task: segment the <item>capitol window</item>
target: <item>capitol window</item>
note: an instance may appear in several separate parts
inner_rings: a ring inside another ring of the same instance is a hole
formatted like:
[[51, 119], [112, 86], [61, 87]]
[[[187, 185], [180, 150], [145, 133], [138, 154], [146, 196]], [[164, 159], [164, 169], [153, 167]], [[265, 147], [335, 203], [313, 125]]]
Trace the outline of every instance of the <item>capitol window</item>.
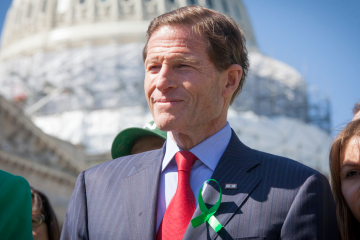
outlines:
[[208, 8], [213, 8], [213, 5], [212, 0], [206, 0], [206, 4]]
[[196, 5], [196, 0], [190, 0], [190, 4], [192, 5]]
[[30, 18], [32, 13], [32, 6], [30, 3], [28, 7], [27, 17]]
[[45, 12], [46, 11], [47, 1], [48, 0], [43, 0], [42, 11], [43, 12]]
[[21, 19], [21, 10], [18, 10], [16, 15], [15, 22], [15, 23], [19, 23]]
[[222, 0], [222, 4], [224, 12], [224, 13], [228, 14], [229, 12], [228, 6], [225, 0]]
[[235, 14], [240, 20], [241, 18], [241, 16], [240, 11], [238, 7], [239, 6], [234, 6], [234, 8], [233, 9], [235, 10]]

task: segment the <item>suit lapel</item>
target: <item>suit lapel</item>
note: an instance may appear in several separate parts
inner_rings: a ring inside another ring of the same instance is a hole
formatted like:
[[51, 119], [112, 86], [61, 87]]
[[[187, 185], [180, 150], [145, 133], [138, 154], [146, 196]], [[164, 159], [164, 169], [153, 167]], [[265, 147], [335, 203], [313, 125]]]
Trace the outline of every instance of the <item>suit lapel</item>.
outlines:
[[163, 149], [158, 151], [153, 151], [146, 155], [139, 161], [135, 165], [134, 173], [130, 176], [124, 179], [123, 183], [124, 189], [124, 194], [128, 195], [127, 199], [129, 202], [124, 206], [129, 206], [126, 210], [127, 214], [129, 232], [128, 233], [131, 238], [138, 239], [153, 239], [155, 236], [155, 231], [157, 203], [157, 197], [162, 161], [165, 151], [164, 146]]
[[[259, 183], [261, 179], [260, 177], [250, 170], [258, 166], [259, 162], [253, 150], [244, 145], [237, 137], [233, 131], [232, 136], [228, 146], [220, 160], [211, 178], [217, 180], [222, 189], [222, 200], [219, 208], [215, 215], [221, 224], [225, 227], [234, 214], [241, 214], [240, 207], [245, 202], [249, 195]], [[218, 234], [207, 224], [203, 224], [194, 229], [190, 223], [189, 225], [183, 239], [199, 239], [200, 235], [202, 240], [206, 237], [212, 239], [216, 238]], [[209, 182], [203, 195], [204, 201], [209, 207], [215, 204], [219, 197], [219, 189], [215, 182]], [[237, 183], [237, 189], [225, 189], [225, 183]], [[193, 218], [202, 214], [198, 206], [194, 213]]]

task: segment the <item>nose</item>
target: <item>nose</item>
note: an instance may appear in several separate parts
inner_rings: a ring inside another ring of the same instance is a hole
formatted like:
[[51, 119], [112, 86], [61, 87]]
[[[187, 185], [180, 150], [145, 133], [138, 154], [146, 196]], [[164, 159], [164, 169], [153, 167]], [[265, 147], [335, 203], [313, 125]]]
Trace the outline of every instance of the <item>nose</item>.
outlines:
[[166, 64], [163, 64], [159, 73], [156, 80], [156, 88], [161, 92], [166, 92], [174, 88], [176, 88], [176, 82], [174, 70], [173, 71], [172, 67]]

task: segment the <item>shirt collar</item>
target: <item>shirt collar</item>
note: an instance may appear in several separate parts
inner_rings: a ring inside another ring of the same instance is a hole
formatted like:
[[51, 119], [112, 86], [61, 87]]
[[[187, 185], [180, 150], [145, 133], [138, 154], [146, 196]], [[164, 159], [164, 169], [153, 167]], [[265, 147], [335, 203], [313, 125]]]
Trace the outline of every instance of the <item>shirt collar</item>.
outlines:
[[[230, 126], [228, 122], [227, 122], [226, 126], [216, 133], [190, 150], [198, 159], [213, 171], [214, 171], [216, 167], [218, 162], [223, 154], [231, 138], [231, 134], [232, 134]], [[178, 151], [182, 151], [171, 137], [170, 132], [167, 133], [166, 150], [165, 155], [162, 164], [162, 172], [166, 168], [173, 158]]]

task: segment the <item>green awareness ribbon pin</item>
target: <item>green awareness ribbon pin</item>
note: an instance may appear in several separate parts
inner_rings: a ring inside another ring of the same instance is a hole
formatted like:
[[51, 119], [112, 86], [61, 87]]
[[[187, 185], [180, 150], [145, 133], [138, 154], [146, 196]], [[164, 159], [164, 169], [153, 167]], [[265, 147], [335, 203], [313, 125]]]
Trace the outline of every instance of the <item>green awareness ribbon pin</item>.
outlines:
[[[223, 227], [219, 221], [218, 221], [214, 215], [215, 213], [218, 209], [220, 205], [222, 197], [222, 191], [220, 186], [218, 182], [214, 179], [210, 179], [206, 181], [205, 181], [203, 185], [201, 187], [199, 191], [198, 198], [199, 206], [202, 213], [202, 214], [191, 220], [191, 225], [192, 223], [193, 228], [195, 228], [206, 222], [208, 222], [210, 226], [214, 229], [215, 232], [217, 232]], [[214, 206], [209, 209], [206, 206], [203, 199], [202, 194], [202, 190], [205, 183], [205, 182], [212, 181], [216, 182], [219, 187], [220, 191], [220, 195], [218, 200]]]

